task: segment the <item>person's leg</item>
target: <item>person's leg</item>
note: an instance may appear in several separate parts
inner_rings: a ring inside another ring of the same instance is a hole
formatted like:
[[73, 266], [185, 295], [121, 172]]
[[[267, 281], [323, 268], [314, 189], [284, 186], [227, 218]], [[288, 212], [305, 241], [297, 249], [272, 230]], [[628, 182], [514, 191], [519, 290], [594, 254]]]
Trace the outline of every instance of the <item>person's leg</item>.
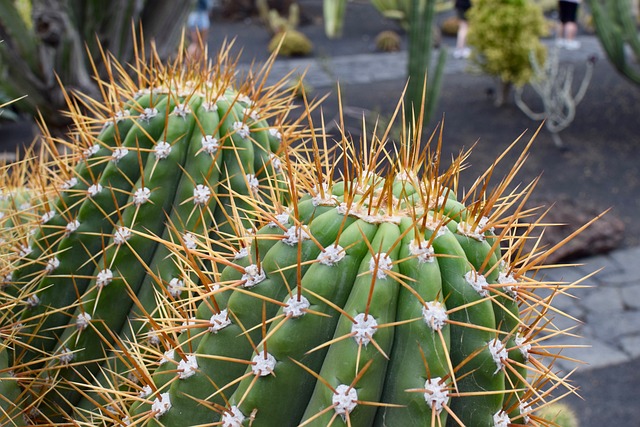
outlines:
[[465, 20], [460, 19], [459, 21], [459, 25], [457, 33], [456, 48], [459, 49], [463, 49], [466, 45], [466, 39], [468, 32], [468, 22]]
[[558, 28], [556, 36], [556, 45], [560, 47], [564, 47], [565, 42], [566, 38], [566, 28], [567, 16], [566, 18], [567, 11], [566, 7], [568, 2], [560, 0], [558, 3], [558, 9], [559, 17]]
[[204, 12], [197, 12], [193, 20], [192, 24], [194, 24], [190, 29], [190, 44], [187, 51], [189, 57], [195, 60], [199, 59], [202, 54], [203, 47], [207, 43], [209, 26], [210, 26], [208, 15]]
[[580, 43], [576, 39], [578, 31], [577, 19], [577, 15], [578, 3], [570, 3], [568, 8], [567, 19], [564, 30], [564, 36], [566, 40], [565, 47], [569, 49], [577, 49], [580, 47]]
[[456, 42], [456, 48], [454, 51], [454, 58], [468, 58], [470, 55], [470, 49], [466, 45], [466, 40], [468, 32], [468, 22], [464, 19], [459, 19], [459, 23]]

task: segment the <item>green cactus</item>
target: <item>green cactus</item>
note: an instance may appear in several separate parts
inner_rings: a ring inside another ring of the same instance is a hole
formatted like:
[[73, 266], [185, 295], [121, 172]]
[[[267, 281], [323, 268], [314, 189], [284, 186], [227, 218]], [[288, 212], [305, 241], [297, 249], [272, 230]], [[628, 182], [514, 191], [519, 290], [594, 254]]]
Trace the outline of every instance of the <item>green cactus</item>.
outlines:
[[628, 0], [608, 0], [604, 2], [589, 0], [589, 6], [591, 10], [597, 35], [611, 62], [620, 73], [636, 84], [640, 84], [640, 72], [636, 64], [640, 58], [640, 32], [637, 25], [636, 18], [637, 14], [632, 11], [632, 2]]
[[[560, 356], [545, 346], [546, 336], [566, 333], [551, 322], [563, 313], [552, 305], [555, 295], [568, 293], [580, 283], [550, 283], [538, 275], [546, 257], [558, 248], [526, 250], [544, 221], [525, 207], [534, 185], [515, 191], [511, 187], [532, 142], [514, 159], [510, 173], [499, 182], [489, 182], [506, 152], [459, 197], [458, 184], [470, 152], [464, 152], [441, 171], [442, 141], [422, 143], [421, 127], [411, 125], [397, 144], [386, 146], [389, 130], [354, 143], [343, 133], [335, 143], [317, 129], [304, 130], [299, 120], [287, 126], [294, 96], [283, 81], [272, 87], [234, 84], [235, 69], [225, 67], [228, 51], [223, 50], [215, 65], [185, 64], [181, 53], [176, 61], [164, 66], [156, 56], [135, 62], [132, 81], [123, 67], [113, 62], [112, 74], [121, 80], [100, 81], [105, 101], [80, 97], [69, 101], [76, 128], [67, 156], [55, 150], [60, 141], [48, 137], [44, 149], [53, 160], [17, 164], [31, 171], [11, 186], [29, 181], [31, 207], [9, 203], [9, 253], [1, 252], [0, 422], [4, 425], [140, 425], [176, 427], [197, 425], [248, 426], [465, 426], [550, 425], [537, 411], [574, 390], [554, 366]], [[0, 177], [12, 176], [12, 167], [0, 171]], [[518, 221], [525, 216], [530, 224], [524, 229]], [[262, 77], [251, 74], [253, 84]]]
[[[447, 54], [446, 49], [440, 48], [436, 61], [432, 65], [433, 39], [433, 23], [435, 8], [435, 1], [429, 0], [412, 0], [411, 6], [413, 12], [410, 16], [409, 28], [408, 84], [405, 98], [406, 118], [408, 124], [412, 124], [414, 120], [421, 116], [428, 122], [435, 110], [439, 97]], [[419, 110], [424, 107], [424, 114]]]
[[332, 39], [340, 38], [342, 35], [347, 4], [347, 0], [323, 0], [323, 15], [325, 32], [326, 36]]
[[[336, 163], [322, 154], [298, 165], [301, 172], [290, 177], [300, 195], [290, 207], [272, 203], [254, 208], [261, 213], [261, 225], [255, 233], [238, 233], [233, 254], [214, 254], [206, 243], [193, 250], [175, 246], [177, 259], [208, 258], [227, 265], [224, 269], [197, 270], [213, 287], [193, 289], [193, 305], [173, 304], [165, 305], [166, 319], [158, 321], [164, 333], [157, 347], [142, 342], [131, 350], [131, 373], [137, 377], [126, 392], [104, 392], [116, 405], [102, 415], [104, 419], [155, 426], [219, 425], [228, 426], [421, 426], [428, 425], [505, 426], [509, 423], [539, 425], [533, 415], [537, 407], [551, 397], [551, 390], [570, 386], [548, 368], [554, 359], [540, 338], [550, 326], [547, 312], [553, 298], [535, 296], [535, 289], [549, 286], [533, 277], [545, 253], [523, 254], [521, 245], [532, 237], [514, 235], [529, 190], [511, 194], [507, 189], [515, 172], [498, 184], [496, 192], [484, 194], [485, 180], [494, 170], [485, 172], [470, 193], [479, 192], [478, 200], [457, 200], [455, 187], [466, 152], [447, 171], [439, 172], [439, 148], [427, 157], [421, 145], [401, 145], [388, 174], [375, 174], [382, 160], [395, 158], [379, 141], [357, 153], [345, 136], [337, 145], [347, 149], [336, 157], [345, 159], [344, 180], [332, 181]], [[520, 169], [524, 155], [512, 167]]]
[[[1, 305], [10, 310], [5, 313], [2, 325], [10, 339], [2, 356], [26, 392], [27, 413], [37, 406], [43, 417], [56, 421], [83, 398], [96, 403], [89, 395], [93, 387], [110, 383], [109, 371], [120, 372], [125, 368], [119, 355], [125, 342], [145, 338], [153, 327], [158, 292], [175, 301], [186, 295], [183, 282], [194, 279], [170, 258], [169, 243], [189, 247], [199, 244], [194, 236], [212, 233], [223, 236], [237, 233], [236, 227], [252, 227], [251, 200], [264, 197], [263, 188], [278, 189], [279, 162], [278, 153], [283, 133], [296, 134], [282, 124], [294, 97], [284, 82], [258, 89], [234, 80], [234, 71], [227, 49], [221, 51], [218, 62], [206, 65], [183, 63], [183, 53], [172, 63], [163, 66], [155, 53], [148, 59], [138, 57], [133, 74], [139, 82], [130, 79], [124, 67], [110, 60], [113, 80], [101, 81], [104, 101], [81, 98], [69, 102], [76, 129], [73, 141], [67, 143], [70, 156], [55, 152], [57, 140], [46, 140], [53, 162], [41, 157], [42, 170], [57, 170], [53, 184], [40, 174], [31, 174], [35, 194], [45, 200], [19, 224], [12, 220], [9, 246], [16, 251], [3, 257]], [[90, 117], [79, 113], [81, 103], [93, 113]], [[47, 396], [49, 378], [59, 382]], [[1, 381], [0, 388], [13, 387], [17, 382]], [[226, 246], [221, 239], [213, 248], [220, 250]], [[19, 227], [31, 231], [22, 234], [13, 231]], [[25, 214], [13, 209], [12, 219]], [[239, 222], [228, 220], [243, 217]]]
[[401, 39], [399, 35], [395, 32], [390, 30], [380, 32], [375, 39], [375, 45], [377, 50], [383, 52], [392, 52], [399, 51], [401, 47]]
[[559, 427], [580, 427], [579, 419], [576, 413], [569, 405], [562, 403], [552, 403], [540, 409], [537, 415], [541, 418], [550, 422]]

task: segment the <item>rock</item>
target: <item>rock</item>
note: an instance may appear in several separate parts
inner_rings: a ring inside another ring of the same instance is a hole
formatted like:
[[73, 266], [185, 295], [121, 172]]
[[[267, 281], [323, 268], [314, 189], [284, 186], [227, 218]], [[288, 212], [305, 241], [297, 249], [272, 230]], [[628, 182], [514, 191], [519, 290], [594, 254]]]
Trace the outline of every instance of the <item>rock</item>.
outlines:
[[[529, 209], [537, 207], [544, 209], [551, 208], [544, 219], [544, 224], [555, 224], [546, 227], [539, 246], [550, 249], [604, 211], [586, 201], [567, 198], [552, 200], [541, 198], [536, 198], [527, 202], [525, 209]], [[625, 226], [622, 220], [608, 212], [576, 236], [548, 256], [547, 263], [553, 263], [564, 262], [590, 256], [606, 253], [620, 246], [623, 239]], [[533, 239], [527, 244], [531, 247], [534, 243]], [[529, 222], [526, 217], [522, 222]], [[539, 230], [536, 235], [540, 234]]]

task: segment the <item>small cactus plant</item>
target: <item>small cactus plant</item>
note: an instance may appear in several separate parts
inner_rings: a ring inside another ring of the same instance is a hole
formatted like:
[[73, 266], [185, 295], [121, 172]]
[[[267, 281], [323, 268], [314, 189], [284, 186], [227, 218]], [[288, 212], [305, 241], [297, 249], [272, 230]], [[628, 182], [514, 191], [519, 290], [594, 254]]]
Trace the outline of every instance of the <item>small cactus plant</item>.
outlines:
[[[274, 86], [255, 88], [250, 83], [234, 82], [234, 70], [227, 48], [223, 48], [216, 63], [204, 61], [206, 65], [185, 63], [182, 52], [175, 61], [164, 66], [153, 52], [148, 58], [138, 57], [132, 73], [137, 81], [127, 77], [130, 70], [110, 59], [112, 80], [100, 81], [104, 101], [82, 98], [68, 101], [76, 125], [71, 143], [45, 138], [51, 160], [40, 158], [42, 171], [54, 170], [46, 183], [41, 173], [33, 173], [28, 183], [41, 202], [27, 208], [10, 209], [2, 216], [16, 218], [31, 215], [9, 229], [30, 231], [10, 233], [12, 253], [3, 255], [1, 304], [5, 310], [2, 325], [3, 338], [7, 337], [2, 349], [3, 376], [10, 370], [13, 381], [2, 380], [0, 389], [21, 396], [17, 411], [52, 422], [66, 418], [82, 396], [86, 399], [93, 384], [108, 384], [107, 370], [120, 371], [118, 355], [126, 341], [145, 336], [153, 326], [157, 291], [177, 300], [184, 296], [185, 273], [171, 258], [164, 241], [180, 242], [188, 247], [196, 244], [195, 235], [205, 235], [214, 229], [219, 236], [234, 235], [236, 226], [250, 227], [250, 207], [245, 201], [229, 199], [230, 192], [246, 195], [247, 200], [262, 198], [264, 188], [278, 188], [278, 183], [264, 184], [279, 178], [278, 152], [283, 134], [289, 132], [283, 123], [294, 97], [284, 81]], [[57, 144], [67, 144], [68, 156], [57, 151]], [[3, 425], [15, 418], [5, 410]], [[92, 116], [80, 114], [81, 105], [91, 110]], [[246, 223], [229, 221], [241, 216]], [[260, 74], [251, 77], [260, 84]], [[11, 205], [17, 204], [14, 190]]]
[[274, 35], [268, 45], [268, 49], [270, 53], [276, 53], [281, 56], [289, 57], [302, 56], [308, 56], [313, 50], [313, 43], [305, 34], [295, 29], [292, 29], [285, 32], [280, 32]]
[[[146, 342], [135, 343], [129, 353], [130, 372], [136, 381], [123, 377], [119, 381], [127, 386], [104, 397], [115, 404], [103, 413], [103, 420], [154, 426], [181, 426], [207, 424], [229, 426], [466, 426], [549, 425], [535, 414], [556, 389], [573, 387], [551, 369], [557, 356], [544, 346], [545, 332], [560, 333], [551, 326], [549, 312], [555, 292], [545, 297], [535, 295], [537, 289], [554, 287], [565, 293], [571, 285], [549, 284], [534, 278], [545, 252], [523, 254], [523, 243], [533, 235], [516, 236], [515, 231], [531, 186], [521, 193], [507, 190], [516, 172], [510, 174], [489, 193], [483, 192], [494, 169], [487, 170], [463, 199], [456, 199], [458, 176], [468, 152], [461, 155], [447, 170], [440, 172], [440, 151], [405, 142], [390, 152], [378, 139], [357, 151], [346, 136], [337, 144], [345, 149], [336, 158], [345, 160], [340, 179], [333, 181], [339, 162], [316, 149], [324, 143], [317, 135], [308, 160], [301, 151], [292, 154], [298, 165], [288, 164], [293, 203], [285, 206], [274, 202], [253, 205], [261, 218], [258, 229], [238, 232], [229, 254], [211, 252], [207, 235], [197, 236], [200, 243], [194, 250], [175, 243], [175, 256], [196, 267], [193, 276], [207, 278], [208, 287], [190, 285], [191, 304], [174, 303], [163, 297], [165, 318], [157, 320], [161, 338], [152, 347]], [[193, 259], [207, 260], [225, 268], [203, 268], [207, 264], [188, 262]], [[524, 155], [513, 164], [514, 171], [521, 168]], [[384, 161], [389, 161], [385, 172], [379, 172]]]
[[579, 422], [578, 417], [574, 410], [568, 405], [561, 403], [554, 403], [540, 409], [539, 414], [540, 417], [553, 423], [559, 427], [579, 427]]
[[396, 32], [389, 30], [386, 31], [383, 31], [377, 35], [375, 41], [376, 49], [382, 52], [392, 52], [399, 51], [401, 47], [401, 38]]

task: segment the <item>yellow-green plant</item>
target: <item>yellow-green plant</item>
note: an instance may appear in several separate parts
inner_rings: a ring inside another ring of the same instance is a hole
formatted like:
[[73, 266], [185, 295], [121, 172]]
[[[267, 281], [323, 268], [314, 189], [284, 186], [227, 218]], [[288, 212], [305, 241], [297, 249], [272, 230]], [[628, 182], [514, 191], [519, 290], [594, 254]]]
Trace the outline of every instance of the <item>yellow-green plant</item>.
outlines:
[[472, 63], [485, 73], [496, 77], [500, 83], [496, 102], [498, 106], [506, 101], [511, 85], [523, 85], [531, 79], [533, 71], [530, 59], [531, 51], [535, 56], [539, 64], [544, 64], [545, 49], [539, 38], [545, 34], [545, 21], [540, 7], [530, 0], [478, 0], [473, 2], [473, 6], [468, 13], [469, 26], [468, 43], [473, 49], [471, 59]]

